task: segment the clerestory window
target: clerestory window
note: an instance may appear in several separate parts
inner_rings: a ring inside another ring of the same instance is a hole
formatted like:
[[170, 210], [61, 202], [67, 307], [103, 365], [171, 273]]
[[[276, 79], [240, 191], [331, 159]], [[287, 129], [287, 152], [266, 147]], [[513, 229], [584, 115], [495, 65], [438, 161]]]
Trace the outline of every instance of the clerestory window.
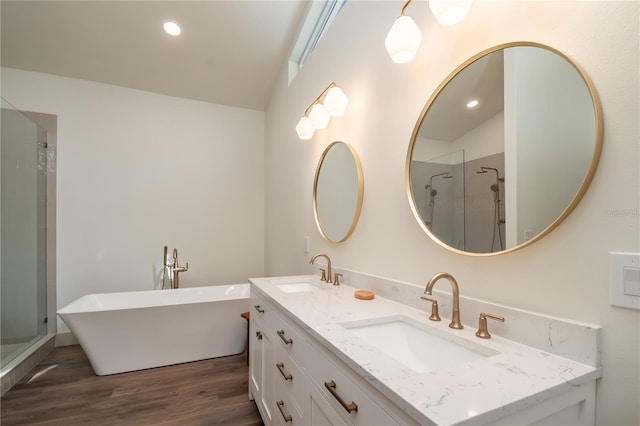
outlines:
[[311, 54], [319, 41], [330, 26], [346, 2], [348, 0], [314, 0], [311, 6], [300, 32], [289, 61], [289, 73], [288, 83], [290, 84]]

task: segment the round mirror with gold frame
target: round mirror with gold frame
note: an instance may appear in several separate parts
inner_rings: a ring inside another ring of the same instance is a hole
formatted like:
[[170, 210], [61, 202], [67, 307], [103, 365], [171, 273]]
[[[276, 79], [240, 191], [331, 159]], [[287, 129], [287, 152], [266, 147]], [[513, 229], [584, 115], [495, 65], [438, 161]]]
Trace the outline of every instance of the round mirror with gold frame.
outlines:
[[317, 226], [322, 236], [328, 241], [337, 243], [345, 241], [352, 233], [356, 226], [361, 211], [364, 191], [364, 182], [362, 168], [357, 152], [347, 143], [336, 141], [327, 147], [320, 158], [315, 174], [313, 194], [314, 212]]
[[477, 54], [459, 66], [440, 84], [425, 106], [414, 129], [407, 154], [405, 182], [412, 211], [424, 232], [440, 245], [457, 253], [485, 256], [514, 251], [541, 239], [561, 223], [581, 200], [595, 173], [602, 148], [603, 122], [601, 105], [593, 84], [585, 72], [565, 55], [554, 48], [533, 42], [514, 42], [493, 47]]

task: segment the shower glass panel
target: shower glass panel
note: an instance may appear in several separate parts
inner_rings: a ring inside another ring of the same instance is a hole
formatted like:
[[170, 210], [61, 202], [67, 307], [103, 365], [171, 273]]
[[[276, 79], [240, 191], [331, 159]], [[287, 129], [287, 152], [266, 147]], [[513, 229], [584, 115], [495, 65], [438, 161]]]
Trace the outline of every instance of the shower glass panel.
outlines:
[[0, 293], [1, 313], [0, 330], [1, 368], [5, 366], [47, 333], [47, 297], [46, 293], [47, 243], [46, 213], [47, 205], [47, 135], [46, 131], [2, 99], [0, 126], [1, 132], [0, 206], [1, 246]]

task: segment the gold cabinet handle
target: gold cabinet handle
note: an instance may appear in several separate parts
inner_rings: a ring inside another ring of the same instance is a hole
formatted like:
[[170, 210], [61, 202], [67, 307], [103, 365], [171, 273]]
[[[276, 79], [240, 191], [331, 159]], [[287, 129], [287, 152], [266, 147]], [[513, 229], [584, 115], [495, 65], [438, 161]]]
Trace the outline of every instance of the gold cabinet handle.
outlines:
[[290, 338], [286, 338], [284, 337], [285, 331], [283, 330], [278, 330], [277, 333], [286, 345], [287, 344], [292, 344], [293, 342], [294, 341]]
[[256, 337], [258, 340], [262, 340], [263, 338], [263, 336], [261, 332], [260, 331], [256, 331]]
[[336, 400], [337, 400], [348, 413], [355, 411], [356, 412], [358, 411], [358, 407], [356, 403], [352, 401], [349, 405], [337, 394], [336, 387], [336, 383], [332, 380], [328, 382], [325, 382], [325, 386]]
[[284, 401], [280, 400], [281, 401], [276, 401], [276, 405], [277, 405], [280, 412], [285, 422], [292, 422], [292, 416], [290, 415], [285, 415], [284, 410], [283, 412]]
[[258, 313], [262, 313], [261, 314], [265, 312], [264, 309], [262, 309], [260, 305], [254, 305], [254, 307]]
[[283, 370], [284, 368], [284, 363], [277, 363], [276, 366], [285, 380], [288, 381], [292, 380], [292, 375], [290, 374], [285, 374]]

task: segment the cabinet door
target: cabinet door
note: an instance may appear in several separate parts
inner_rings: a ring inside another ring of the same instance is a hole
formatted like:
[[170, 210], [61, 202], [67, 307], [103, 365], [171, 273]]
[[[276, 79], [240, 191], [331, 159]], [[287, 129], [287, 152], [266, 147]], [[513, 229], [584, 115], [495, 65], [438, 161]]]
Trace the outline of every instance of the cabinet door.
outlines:
[[[263, 367], [262, 362], [262, 354], [263, 350], [262, 346], [262, 342], [264, 331], [260, 329], [258, 323], [252, 317], [250, 320], [249, 343], [249, 376], [251, 388], [254, 393], [259, 394], [262, 392], [262, 371]], [[254, 399], [259, 395], [253, 395]]]
[[[254, 389], [256, 393], [261, 394], [264, 378], [264, 350], [265, 342], [264, 338], [268, 331], [267, 325], [268, 317], [266, 304], [262, 297], [252, 296], [250, 303], [251, 307], [250, 312], [249, 349], [249, 371], [250, 389]], [[252, 396], [257, 399], [257, 394]]]
[[267, 424], [271, 424], [272, 414], [270, 404], [267, 402], [271, 399], [273, 380], [269, 367], [273, 362], [273, 352], [272, 343], [269, 334], [260, 327], [261, 323], [252, 319], [250, 322], [250, 361], [249, 376], [251, 392], [262, 415], [263, 421]]

